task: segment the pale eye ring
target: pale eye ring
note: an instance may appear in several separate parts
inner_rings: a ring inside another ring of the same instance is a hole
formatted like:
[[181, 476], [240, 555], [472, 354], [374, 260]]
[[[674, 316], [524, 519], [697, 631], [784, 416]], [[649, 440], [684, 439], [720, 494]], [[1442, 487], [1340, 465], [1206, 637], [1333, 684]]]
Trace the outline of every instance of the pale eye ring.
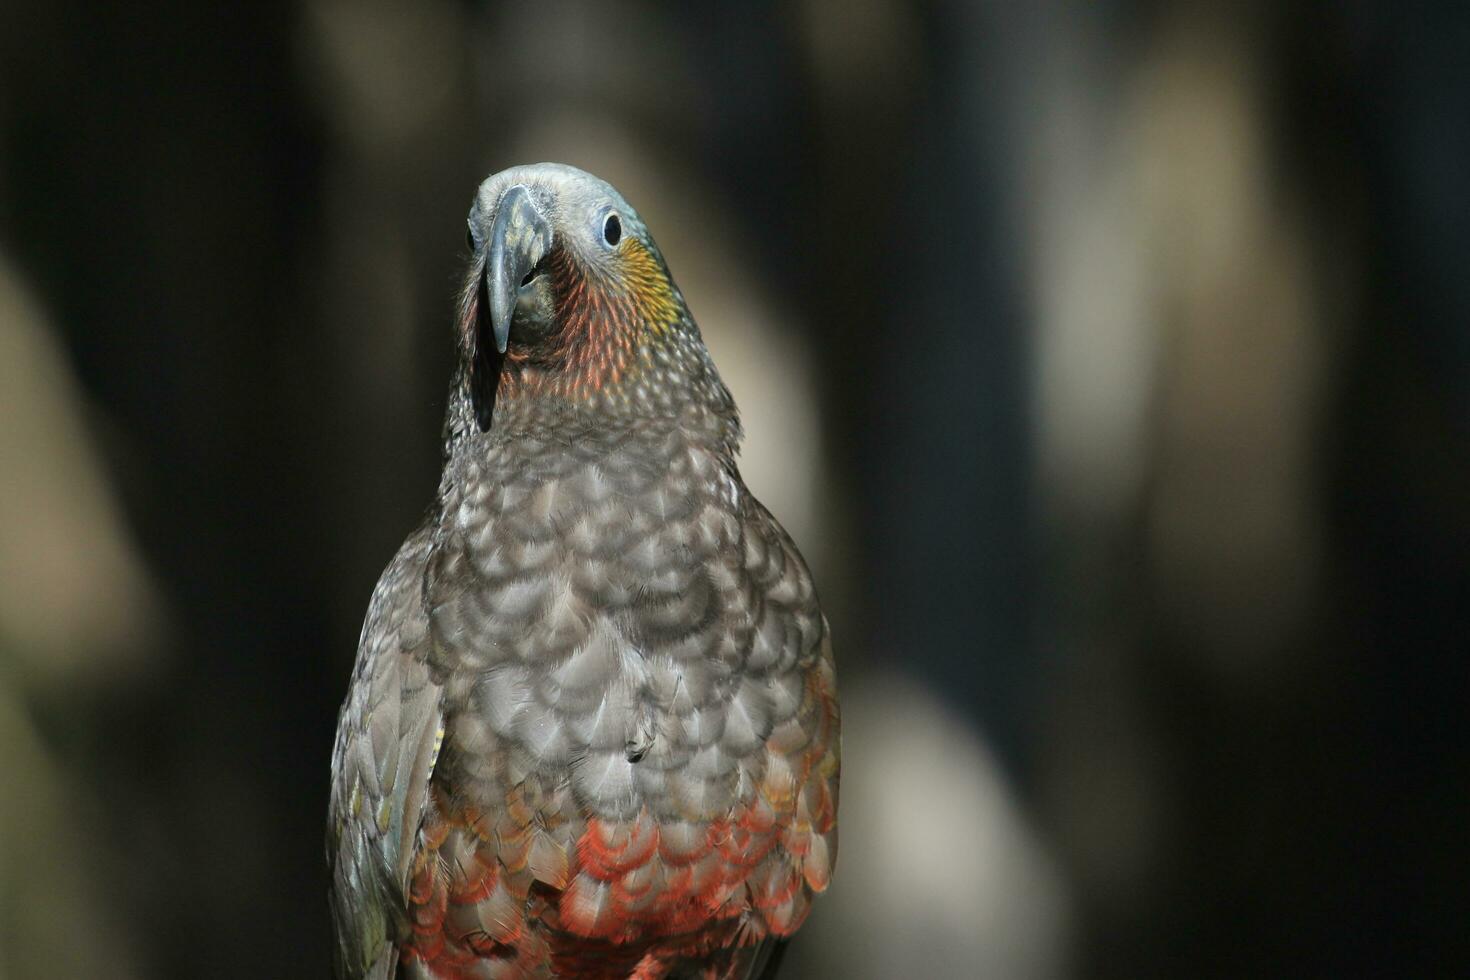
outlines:
[[604, 240], [608, 246], [616, 246], [622, 238], [622, 227], [620, 218], [615, 212], [611, 212], [606, 215], [603, 223], [602, 234]]

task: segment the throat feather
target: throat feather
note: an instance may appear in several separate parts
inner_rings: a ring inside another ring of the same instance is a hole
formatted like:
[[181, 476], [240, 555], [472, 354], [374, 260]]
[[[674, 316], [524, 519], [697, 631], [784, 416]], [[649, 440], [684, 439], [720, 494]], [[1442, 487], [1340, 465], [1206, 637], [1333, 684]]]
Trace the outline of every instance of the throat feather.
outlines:
[[679, 323], [684, 319], [682, 307], [659, 263], [643, 245], [627, 238], [617, 261], [617, 275], [605, 276], [584, 269], [564, 252], [555, 254], [549, 266], [558, 296], [555, 318], [559, 328], [541, 344], [525, 347], [513, 344], [506, 354], [497, 398], [510, 399], [546, 394], [580, 402], [619, 388], [641, 374], [650, 347], [674, 343]]

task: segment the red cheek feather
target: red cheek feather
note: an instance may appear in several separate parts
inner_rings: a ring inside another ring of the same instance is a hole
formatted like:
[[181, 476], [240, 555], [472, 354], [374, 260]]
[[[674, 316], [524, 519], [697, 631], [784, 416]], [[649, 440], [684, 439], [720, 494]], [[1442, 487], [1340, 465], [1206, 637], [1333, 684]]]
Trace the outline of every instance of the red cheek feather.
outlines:
[[551, 394], [577, 401], [618, 386], [631, 377], [637, 366], [637, 351], [642, 344], [662, 342], [681, 314], [671, 286], [661, 266], [640, 242], [624, 237], [614, 275], [609, 278], [589, 274], [564, 252], [557, 253], [550, 266], [559, 298], [556, 314], [559, 328], [551, 348], [534, 351], [514, 347], [507, 353], [498, 398], [514, 398], [537, 394]]

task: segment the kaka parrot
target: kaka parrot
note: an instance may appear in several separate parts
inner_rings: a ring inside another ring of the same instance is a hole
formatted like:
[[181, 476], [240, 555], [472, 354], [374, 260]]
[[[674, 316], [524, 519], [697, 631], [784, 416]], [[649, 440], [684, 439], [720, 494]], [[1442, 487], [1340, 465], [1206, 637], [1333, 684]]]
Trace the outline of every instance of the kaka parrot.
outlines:
[[598, 178], [567, 166], [544, 164], [506, 169], [481, 183], [468, 215], [470, 259], [457, 319], [459, 357], [448, 400], [443, 474], [432, 510], [386, 568], [371, 598], [332, 756], [328, 851], [339, 976], [351, 978], [753, 978], [771, 975], [780, 950], [830, 881], [837, 845], [839, 716], [829, 632], [806, 564], [789, 536], [743, 484], [735, 459], [742, 433], [736, 407], [645, 224], [617, 191]]

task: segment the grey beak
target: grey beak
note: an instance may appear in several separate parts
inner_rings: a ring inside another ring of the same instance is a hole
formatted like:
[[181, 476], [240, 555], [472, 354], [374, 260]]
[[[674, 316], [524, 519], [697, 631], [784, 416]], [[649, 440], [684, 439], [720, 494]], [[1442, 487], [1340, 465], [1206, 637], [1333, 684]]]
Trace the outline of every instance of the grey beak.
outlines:
[[485, 270], [492, 328], [497, 349], [502, 354], [506, 351], [519, 288], [523, 280], [550, 250], [554, 234], [549, 223], [536, 207], [527, 188], [516, 184], [502, 195], [489, 242]]

